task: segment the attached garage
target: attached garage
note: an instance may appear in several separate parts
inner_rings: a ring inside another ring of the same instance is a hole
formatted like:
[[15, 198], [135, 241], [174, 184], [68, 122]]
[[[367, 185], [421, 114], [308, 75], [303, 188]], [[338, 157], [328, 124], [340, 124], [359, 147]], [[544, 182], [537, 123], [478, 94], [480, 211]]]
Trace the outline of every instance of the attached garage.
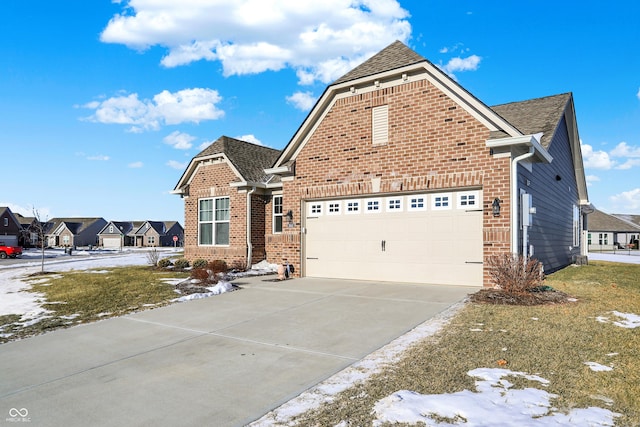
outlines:
[[122, 246], [120, 237], [104, 237], [103, 240], [103, 244], [104, 248], [118, 249]]
[[452, 191], [439, 193], [411, 194], [312, 201], [305, 202], [304, 259], [304, 275], [312, 277], [478, 286], [483, 284], [482, 195], [481, 190], [467, 191]]

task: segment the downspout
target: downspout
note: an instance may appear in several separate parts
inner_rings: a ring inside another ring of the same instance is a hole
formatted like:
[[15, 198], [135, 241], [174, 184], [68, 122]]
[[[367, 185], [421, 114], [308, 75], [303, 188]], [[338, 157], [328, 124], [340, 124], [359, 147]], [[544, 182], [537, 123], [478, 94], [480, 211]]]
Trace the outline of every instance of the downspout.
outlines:
[[511, 164], [511, 250], [512, 254], [517, 255], [518, 253], [518, 198], [519, 198], [517, 168], [520, 161], [530, 158], [535, 154], [535, 146], [530, 146], [528, 152], [514, 158]]
[[247, 268], [251, 268], [252, 262], [252, 254], [251, 231], [251, 213], [252, 209], [251, 196], [256, 190], [255, 185], [251, 190], [247, 192], [246, 213], [246, 231], [247, 253]]

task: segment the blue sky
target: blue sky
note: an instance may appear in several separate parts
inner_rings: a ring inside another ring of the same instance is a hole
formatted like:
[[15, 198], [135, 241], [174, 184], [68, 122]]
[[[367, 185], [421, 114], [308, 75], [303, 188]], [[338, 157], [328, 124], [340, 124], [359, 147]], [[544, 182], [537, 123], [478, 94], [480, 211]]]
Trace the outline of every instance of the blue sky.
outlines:
[[327, 84], [398, 38], [452, 75], [460, 84], [489, 106], [572, 91], [574, 96], [591, 203], [609, 213], [640, 213], [640, 3], [634, 0], [610, 2], [504, 1], [344, 0], [259, 0], [209, 1], [197, 0], [43, 1], [4, 0], [0, 12], [0, 134], [2, 187], [0, 205], [29, 216], [34, 206], [43, 217], [99, 216], [109, 220], [184, 220], [183, 201], [170, 193], [190, 159], [209, 143], [225, 134], [280, 149], [285, 146]]

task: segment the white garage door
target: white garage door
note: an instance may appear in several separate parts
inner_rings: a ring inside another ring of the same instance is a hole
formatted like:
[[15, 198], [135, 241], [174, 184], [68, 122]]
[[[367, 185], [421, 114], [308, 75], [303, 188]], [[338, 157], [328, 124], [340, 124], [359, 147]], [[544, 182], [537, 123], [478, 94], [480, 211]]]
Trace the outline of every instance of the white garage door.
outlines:
[[120, 248], [121, 246], [121, 241], [120, 237], [107, 237], [103, 238], [103, 246], [106, 248]]
[[365, 280], [481, 286], [483, 277], [482, 210], [481, 190], [440, 193], [307, 202], [305, 208], [305, 252], [305, 276]]

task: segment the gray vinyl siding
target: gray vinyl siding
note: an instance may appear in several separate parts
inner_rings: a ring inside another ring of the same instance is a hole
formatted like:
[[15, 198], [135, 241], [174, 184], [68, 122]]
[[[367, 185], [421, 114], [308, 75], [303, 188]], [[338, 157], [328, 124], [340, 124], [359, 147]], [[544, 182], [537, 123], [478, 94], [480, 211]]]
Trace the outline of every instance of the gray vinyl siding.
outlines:
[[[580, 255], [580, 246], [573, 247], [573, 205], [579, 206], [579, 199], [571, 150], [565, 119], [562, 117], [548, 150], [554, 160], [550, 164], [534, 163], [531, 172], [524, 167], [519, 167], [518, 187], [533, 196], [532, 205], [538, 210], [533, 216], [532, 225], [529, 229], [529, 243], [535, 247], [533, 256], [543, 263], [545, 272], [552, 272], [571, 264], [575, 256]], [[560, 176], [560, 180], [556, 180], [556, 176]], [[522, 238], [520, 233], [520, 243]]]
[[81, 231], [78, 235], [74, 236], [73, 245], [80, 246], [97, 245], [99, 240], [98, 238], [98, 234], [104, 227], [108, 223], [103, 219], [99, 219], [89, 225]]

